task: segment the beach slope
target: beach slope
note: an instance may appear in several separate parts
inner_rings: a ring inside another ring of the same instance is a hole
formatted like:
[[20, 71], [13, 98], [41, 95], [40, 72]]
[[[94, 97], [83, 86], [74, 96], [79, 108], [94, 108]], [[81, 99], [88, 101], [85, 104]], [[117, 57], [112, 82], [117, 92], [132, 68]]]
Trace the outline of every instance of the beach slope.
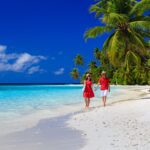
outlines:
[[[148, 89], [146, 89], [145, 93], [142, 97], [122, 102], [111, 104], [106, 107], [97, 107], [92, 110], [77, 114], [72, 117], [68, 122], [69, 127], [82, 131], [84, 133], [83, 136], [87, 139], [86, 144], [82, 149], [83, 150], [149, 150], [150, 148], [150, 129], [149, 131], [150, 123], [150, 96], [148, 93]], [[146, 93], [147, 90], [147, 95]]]

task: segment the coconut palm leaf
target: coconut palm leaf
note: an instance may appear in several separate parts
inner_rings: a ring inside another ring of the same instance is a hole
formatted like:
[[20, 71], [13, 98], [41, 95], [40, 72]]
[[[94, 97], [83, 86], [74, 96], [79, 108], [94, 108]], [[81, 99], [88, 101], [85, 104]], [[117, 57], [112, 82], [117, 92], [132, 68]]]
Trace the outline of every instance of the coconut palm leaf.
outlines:
[[129, 22], [136, 21], [150, 21], [150, 16], [134, 16], [136, 17], [131, 17], [129, 21]]
[[140, 35], [132, 30], [128, 29], [127, 36], [127, 37], [130, 42], [131, 48], [133, 44], [139, 51], [140, 49], [140, 52], [145, 52], [145, 46], [142, 39], [141, 40]]
[[114, 26], [114, 23], [116, 25], [117, 24], [126, 22], [128, 20], [128, 16], [125, 14], [121, 14], [113, 12], [111, 13], [106, 13], [101, 20], [103, 20], [101, 21], [105, 23], [106, 24], [110, 24], [108, 25]]
[[144, 12], [147, 12], [145, 11], [150, 10], [150, 1], [148, 0], [141, 0], [141, 1], [135, 4], [129, 14], [132, 16], [133, 15], [135, 15], [140, 16], [144, 14]]
[[104, 32], [108, 32], [111, 31], [112, 28], [107, 26], [97, 26], [95, 27], [94, 27], [86, 31], [84, 36], [85, 38], [86, 39], [91, 38], [95, 38], [100, 35], [104, 33]]
[[121, 64], [121, 62], [120, 64], [121, 60], [125, 53], [124, 52], [125, 43], [124, 45], [125, 42], [124, 39], [120, 30], [119, 30], [117, 31], [116, 31], [114, 35], [112, 37], [109, 44], [107, 51], [107, 53], [111, 63], [115, 66], [120, 66]]
[[130, 28], [135, 29], [139, 29], [144, 31], [149, 30], [150, 30], [150, 21], [143, 21], [139, 20], [141, 21], [133, 21], [129, 23]]
[[128, 73], [130, 70], [132, 66], [133, 69], [134, 65], [138, 67], [140, 67], [141, 63], [141, 58], [138, 56], [140, 55], [138, 55], [132, 51], [129, 50], [126, 55], [125, 60], [125, 65]]
[[113, 36], [114, 36], [115, 32], [113, 32], [105, 41], [103, 45], [103, 49], [101, 50], [106, 51], [109, 45], [110, 45], [110, 41]]
[[96, 18], [103, 14], [106, 10], [107, 9], [101, 8], [97, 5], [92, 5], [89, 10], [91, 14], [92, 13], [95, 13], [95, 16]]
[[148, 37], [146, 38], [150, 38], [150, 31], [144, 30], [144, 31], [140, 29], [134, 28], [132, 28], [134, 31], [140, 35], [141, 35], [142, 39], [143, 37], [145, 38]]
[[141, 36], [144, 37], [150, 38], [150, 32], [146, 32], [140, 31]]

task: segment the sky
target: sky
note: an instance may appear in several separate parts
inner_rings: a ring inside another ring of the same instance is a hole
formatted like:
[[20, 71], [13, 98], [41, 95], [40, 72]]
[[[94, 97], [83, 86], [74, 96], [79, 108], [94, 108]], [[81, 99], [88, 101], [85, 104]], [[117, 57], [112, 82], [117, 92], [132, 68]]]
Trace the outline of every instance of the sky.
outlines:
[[88, 10], [91, 4], [93, 4], [94, 0], [59, 0], [55, 1], [45, 0], [6, 0], [4, 1], [0, 0], [1, 5], [0, 14], [1, 23], [0, 24], [0, 83], [76, 83], [80, 81], [78, 80], [76, 81], [71, 78], [70, 73], [74, 65], [73, 58], [78, 54], [83, 55], [85, 64], [84, 66], [79, 68], [81, 74], [86, 71], [89, 61], [93, 60], [93, 50], [97, 47], [101, 48], [103, 43], [107, 36], [108, 35], [104, 35], [99, 38], [89, 40], [85, 43], [84, 36], [84, 32], [88, 29], [100, 23], [97, 19], [94, 18], [94, 15], [90, 14]]

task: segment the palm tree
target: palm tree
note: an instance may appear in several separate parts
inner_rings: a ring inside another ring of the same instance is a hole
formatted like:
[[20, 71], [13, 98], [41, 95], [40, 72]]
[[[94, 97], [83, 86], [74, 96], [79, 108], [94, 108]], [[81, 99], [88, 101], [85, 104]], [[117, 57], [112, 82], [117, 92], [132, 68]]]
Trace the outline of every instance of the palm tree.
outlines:
[[89, 66], [90, 70], [91, 72], [92, 70], [97, 68], [96, 62], [95, 61], [91, 61], [88, 66]]
[[79, 73], [77, 68], [73, 68], [72, 72], [70, 73], [72, 78], [76, 80], [79, 78]]
[[83, 59], [83, 58], [79, 53], [74, 59], [75, 66], [76, 65], [83, 65], [84, 64]]
[[[143, 0], [139, 1], [133, 0], [99, 0], [97, 3], [91, 6], [90, 11], [95, 13], [97, 18], [100, 19], [103, 24], [99, 26], [94, 27], [85, 32], [85, 37], [86, 39], [91, 38], [95, 38], [100, 35], [108, 31], [109, 35], [109, 36], [103, 45], [103, 52], [108, 59], [111, 64], [116, 67], [124, 67], [128, 69], [131, 68], [130, 65], [140, 66], [147, 54], [147, 48], [148, 42], [147, 44], [146, 38], [150, 38], [150, 16], [144, 14], [145, 11], [150, 10], [150, 1], [148, 0]], [[136, 61], [132, 62], [134, 58]]]
[[100, 60], [101, 56], [101, 50], [100, 52], [99, 48], [95, 48], [94, 51], [94, 55], [97, 60]]

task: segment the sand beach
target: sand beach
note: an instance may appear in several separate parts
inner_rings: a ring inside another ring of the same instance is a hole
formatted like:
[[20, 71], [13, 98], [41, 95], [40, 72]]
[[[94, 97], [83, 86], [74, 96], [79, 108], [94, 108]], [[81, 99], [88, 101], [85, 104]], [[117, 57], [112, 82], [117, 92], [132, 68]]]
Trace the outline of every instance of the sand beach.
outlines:
[[25, 121], [24, 127], [6, 134], [1, 134], [0, 139], [0, 144], [1, 150], [27, 150], [47, 150], [47, 148], [51, 150], [61, 150], [59, 149], [67, 150], [71, 149], [72, 150], [131, 150], [146, 150], [150, 149], [150, 139], [149, 141], [150, 133], [149, 129], [150, 119], [150, 114], [149, 110], [150, 106], [150, 101], [149, 86], [119, 86], [120, 90], [114, 91], [114, 96], [116, 93], [116, 96], [110, 97], [108, 99], [106, 107], [103, 107], [100, 97], [93, 99], [91, 103], [91, 107], [88, 111], [83, 109], [85, 104], [82, 102], [72, 105], [67, 105], [60, 110], [60, 112], [58, 108], [54, 116], [49, 114], [46, 110], [43, 116], [41, 114], [39, 120], [36, 118], [36, 122], [32, 123], [35, 118], [33, 116]]

